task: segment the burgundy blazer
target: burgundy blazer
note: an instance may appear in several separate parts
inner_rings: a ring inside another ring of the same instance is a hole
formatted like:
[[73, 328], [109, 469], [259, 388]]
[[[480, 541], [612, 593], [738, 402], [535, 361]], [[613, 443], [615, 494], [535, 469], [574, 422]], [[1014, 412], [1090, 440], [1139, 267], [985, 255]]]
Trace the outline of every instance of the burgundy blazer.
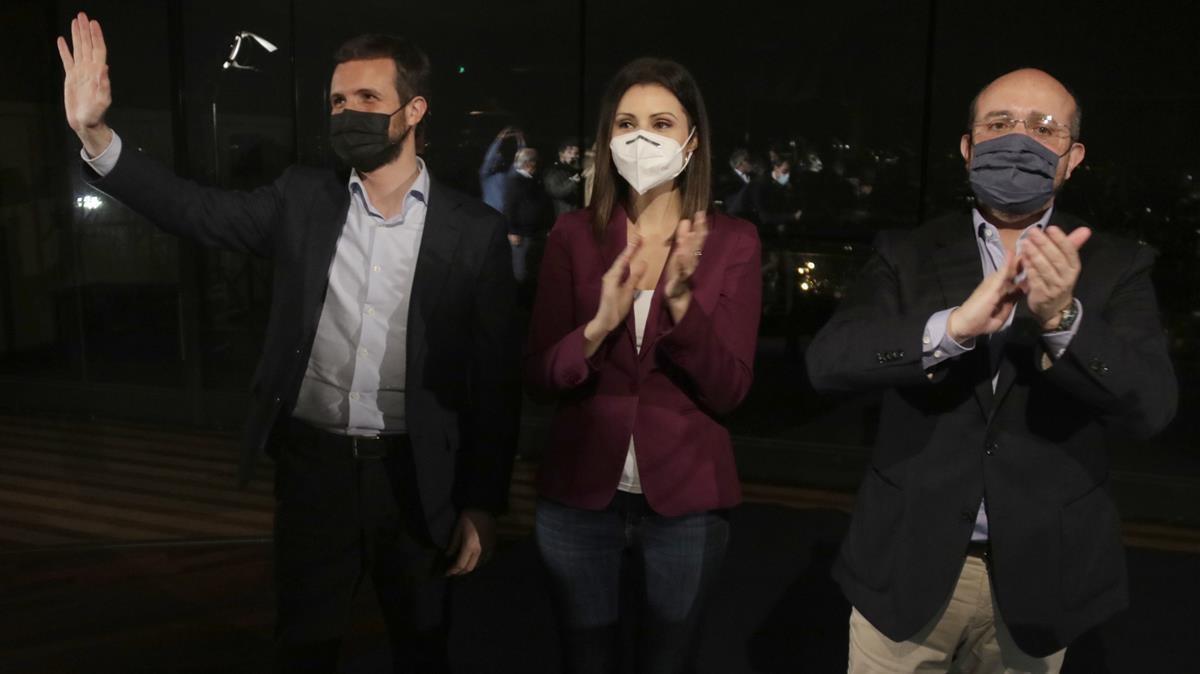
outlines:
[[591, 358], [584, 358], [584, 328], [598, 309], [602, 276], [626, 245], [627, 215], [622, 207], [617, 207], [600, 244], [590, 227], [590, 210], [562, 214], [551, 231], [539, 273], [539, 282], [524, 362], [526, 383], [534, 392], [556, 396], [558, 404], [538, 478], [540, 495], [573, 507], [596, 510], [606, 508], [617, 489], [632, 433], [643, 492], [651, 508], [661, 515], [674, 516], [736, 505], [742, 497], [729, 434], [718, 419], [742, 402], [751, 385], [761, 303], [760, 243], [753, 224], [719, 213], [709, 214], [709, 232], [700, 262], [692, 279], [693, 299], [683, 319], [676, 325], [662, 299], [664, 273], [653, 295], [640, 354], [635, 347], [635, 324], [632, 310], [622, 327], [614, 330]]

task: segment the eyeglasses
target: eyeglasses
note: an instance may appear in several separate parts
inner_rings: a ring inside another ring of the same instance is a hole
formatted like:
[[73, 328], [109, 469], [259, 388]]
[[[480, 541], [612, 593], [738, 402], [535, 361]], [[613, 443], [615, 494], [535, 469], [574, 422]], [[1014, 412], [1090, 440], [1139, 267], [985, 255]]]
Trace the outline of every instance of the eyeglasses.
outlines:
[[986, 120], [972, 125], [977, 139], [985, 140], [1008, 134], [1014, 131], [1018, 122], [1024, 125], [1026, 133], [1046, 145], [1060, 148], [1071, 140], [1071, 131], [1069, 125], [1061, 124], [1048, 115], [1032, 115], [1024, 119], [1015, 118], [1005, 115], [992, 117]]

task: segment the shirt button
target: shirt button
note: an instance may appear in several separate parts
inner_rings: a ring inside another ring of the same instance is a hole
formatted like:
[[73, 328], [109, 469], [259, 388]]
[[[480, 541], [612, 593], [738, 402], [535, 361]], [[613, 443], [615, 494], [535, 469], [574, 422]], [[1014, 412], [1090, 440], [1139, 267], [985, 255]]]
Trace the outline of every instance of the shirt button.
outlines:
[[923, 343], [927, 345], [931, 343], [931, 339], [928, 333], [926, 333], [923, 337]]
[[357, 401], [359, 398], [359, 394], [356, 392], [351, 392], [349, 395], [350, 400], [352, 400]]
[[377, 264], [372, 266], [372, 271], [375, 272], [380, 272], [381, 270], [381, 266]]
[[366, 315], [371, 316], [375, 315], [375, 310], [372, 306], [367, 306], [365, 311]]
[[366, 356], [368, 355], [368, 351], [365, 347], [361, 347], [358, 351], [360, 356]]
[[934, 357], [936, 358], [940, 358], [944, 355], [942, 351], [939, 349], [933, 352]]

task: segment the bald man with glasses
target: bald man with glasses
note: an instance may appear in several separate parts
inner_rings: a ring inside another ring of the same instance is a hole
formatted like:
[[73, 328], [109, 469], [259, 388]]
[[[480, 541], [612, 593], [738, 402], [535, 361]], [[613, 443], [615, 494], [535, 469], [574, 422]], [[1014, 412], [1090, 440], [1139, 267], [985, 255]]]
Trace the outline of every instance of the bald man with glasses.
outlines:
[[977, 208], [937, 219], [906, 232], [882, 232], [859, 281], [806, 353], [811, 379], [818, 390], [884, 391], [879, 434], [833, 574], [851, 602], [849, 672], [1059, 672], [1071, 640], [1127, 606], [1127, 580], [1118, 514], [1109, 493], [1109, 441], [1148, 436], [1163, 428], [1175, 414], [1177, 389], [1151, 282], [1154, 251], [1147, 246], [1099, 232], [1055, 208], [1055, 196], [1084, 159], [1080, 107], [1068, 88], [1043, 71], [1024, 68], [995, 79], [972, 101], [961, 147]]

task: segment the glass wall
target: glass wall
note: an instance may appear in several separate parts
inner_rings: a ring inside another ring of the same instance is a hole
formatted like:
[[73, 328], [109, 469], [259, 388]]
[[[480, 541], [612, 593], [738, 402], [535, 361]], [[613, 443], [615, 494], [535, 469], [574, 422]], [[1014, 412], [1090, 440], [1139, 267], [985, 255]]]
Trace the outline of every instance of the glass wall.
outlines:
[[[270, 534], [270, 468], [243, 490], [234, 480], [239, 453], [236, 431], [245, 413], [247, 384], [260, 350], [271, 294], [270, 262], [239, 253], [211, 250], [170, 236], [106, 196], [86, 187], [80, 173], [78, 141], [66, 125], [62, 107], [62, 72], [53, 39], [68, 32], [75, 4], [18, 0], [0, 12], [9, 39], [0, 48], [8, 62], [29, 65], [0, 72], [0, 259], [0, 414], [0, 493], [0, 546]], [[104, 25], [115, 101], [107, 119], [130, 151], [141, 151], [194, 182], [231, 189], [248, 189], [271, 182], [290, 164], [333, 165], [328, 145], [328, 86], [333, 52], [345, 39], [364, 32], [409, 34], [429, 52], [435, 67], [426, 159], [434, 179], [471, 195], [480, 195], [480, 167], [494, 138], [505, 128], [520, 130], [521, 141], [552, 161], [559, 140], [580, 134], [580, 5], [573, 3], [527, 2], [517, 11], [498, 3], [460, 3], [456, 11], [391, 3], [176, 1], [89, 4], [84, 8]], [[507, 170], [517, 146], [515, 137], [502, 144], [498, 169]], [[539, 17], [536, 31], [529, 27], [530, 12]]]
[[[430, 53], [435, 70], [425, 158], [435, 179], [480, 197], [482, 169], [505, 170], [521, 144], [538, 149], [543, 170], [567, 137], [591, 145], [601, 91], [618, 66], [638, 55], [662, 55], [684, 62], [699, 81], [712, 117], [717, 206], [755, 220], [764, 242], [764, 300], [755, 389], [730, 420], [746, 480], [853, 489], [874, 437], [877, 396], [818, 397], [807, 384], [803, 351], [869, 253], [873, 235], [970, 204], [958, 145], [970, 97], [996, 75], [1025, 64], [1044, 68], [1073, 87], [1083, 105], [1087, 159], [1062, 196], [1061, 205], [1102, 229], [1146, 241], [1160, 251], [1156, 278], [1182, 390], [1180, 414], [1165, 434], [1149, 443], [1117, 450], [1118, 489], [1126, 517], [1200, 524], [1188, 495], [1200, 467], [1189, 450], [1199, 436], [1200, 318], [1200, 140], [1191, 121], [1200, 115], [1200, 58], [1186, 22], [1130, 7], [1111, 11], [1041, 8], [1033, 29], [1027, 12], [994, 12], [964, 3], [780, 3], [750, 0], [718, 15], [662, 4], [529, 1], [517, 3], [247, 2], [88, 2], [107, 34], [115, 98], [109, 121], [127, 142], [191, 179], [236, 190], [266, 184], [292, 162], [329, 166], [327, 95], [332, 53], [343, 40], [364, 31], [409, 34]], [[172, 427], [235, 430], [246, 408], [244, 392], [259, 350], [271, 294], [269, 261], [198, 247], [167, 236], [119, 204], [83, 186], [77, 165], [78, 142], [63, 121], [60, 69], [52, 38], [67, 31], [74, 4], [16, 0], [0, 11], [8, 37], [0, 46], [5, 62], [23, 64], [0, 72], [0, 370], [0, 408], [13, 418], [32, 413], [129, 419]], [[535, 444], [551, 410], [528, 404], [524, 426]], [[197, 488], [232, 484], [232, 471], [199, 472]], [[735, 163], [757, 176], [739, 202]], [[784, 166], [791, 176], [788, 186], [776, 189], [769, 173]], [[1157, 69], [1128, 54], [1164, 54]], [[243, 36], [235, 65], [223, 67], [238, 36]], [[218, 459], [231, 462], [232, 442]]]
[[[3, 166], [0, 190], [3, 194], [5, 266], [0, 283], [3, 331], [0, 373], [72, 382], [181, 384], [177, 244], [130, 211], [84, 186], [77, 167], [78, 144], [69, 142], [61, 104], [62, 73], [51, 37], [53, 28], [67, 25], [65, 15], [38, 3], [18, 3], [9, 9], [4, 54], [7, 63], [23, 65], [5, 69], [1, 98]], [[167, 65], [167, 39], [164, 31], [144, 31], [141, 23], [116, 24], [109, 39], [129, 46], [112, 55], [112, 69], [140, 73], [117, 84], [124, 104], [110, 116], [114, 126], [143, 129], [137, 144], [172, 162], [171, 78]], [[151, 24], [164, 25], [166, 13], [160, 3], [140, 2], [135, 9]], [[98, 11], [115, 14], [130, 7], [130, 3], [96, 3]]]
[[[186, 175], [205, 183], [246, 190], [272, 182], [296, 157], [293, 88], [293, 19], [288, 5], [232, 2], [179, 2], [175, 26], [182, 39], [180, 57], [181, 85], [180, 108], [186, 130], [184, 137], [187, 147]], [[208, 250], [183, 242], [189, 256], [185, 263], [194, 301], [186, 318], [195, 326], [195, 342], [189, 356], [198, 362], [193, 374], [196, 386], [204, 390], [242, 391], [257, 359], [270, 301], [270, 263], [252, 256], [218, 250]]]

